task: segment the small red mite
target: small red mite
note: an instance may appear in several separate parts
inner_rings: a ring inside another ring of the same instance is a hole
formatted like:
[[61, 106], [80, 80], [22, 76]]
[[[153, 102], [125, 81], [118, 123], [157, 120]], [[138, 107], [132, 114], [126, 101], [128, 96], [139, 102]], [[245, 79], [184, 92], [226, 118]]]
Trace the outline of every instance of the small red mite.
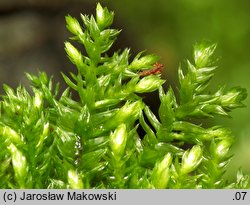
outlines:
[[153, 68], [148, 70], [143, 71], [139, 73], [139, 76], [142, 77], [150, 75], [154, 75], [159, 74], [161, 73], [164, 67], [164, 65], [160, 63], [155, 63], [153, 66]]

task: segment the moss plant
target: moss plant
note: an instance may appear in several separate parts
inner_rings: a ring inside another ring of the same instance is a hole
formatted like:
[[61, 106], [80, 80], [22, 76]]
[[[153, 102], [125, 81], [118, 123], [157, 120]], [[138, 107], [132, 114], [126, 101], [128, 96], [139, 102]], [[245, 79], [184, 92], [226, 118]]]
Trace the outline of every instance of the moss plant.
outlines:
[[[222, 177], [231, 158], [227, 153], [235, 140], [230, 130], [218, 125], [208, 128], [193, 123], [193, 119], [202, 118], [210, 118], [216, 115], [229, 116], [229, 112], [238, 107], [243, 107], [242, 101], [246, 98], [246, 90], [239, 87], [228, 89], [222, 87], [214, 92], [207, 90], [216, 68], [216, 61], [213, 56], [216, 45], [207, 43], [195, 44], [193, 52], [193, 59], [179, 68], [179, 85], [177, 93], [170, 87], [165, 91], [162, 86], [165, 82], [160, 75], [161, 64], [156, 62], [160, 59], [155, 55], [147, 55], [141, 51], [134, 59], [130, 59], [130, 50], [126, 49], [111, 55], [107, 53], [121, 30], [110, 28], [115, 14], [97, 3], [96, 16], [81, 15], [84, 26], [71, 16], [66, 16], [67, 28], [72, 34], [71, 40], [79, 43], [85, 48], [83, 53], [69, 42], [65, 42], [65, 49], [70, 61], [76, 66], [76, 73], [61, 74], [69, 87], [59, 96], [58, 85], [54, 86], [51, 79], [43, 71], [37, 75], [26, 74], [31, 83], [32, 95], [21, 85], [15, 90], [4, 84], [5, 93], [1, 100], [0, 135], [0, 188], [7, 188], [157, 188], [244, 188], [248, 186], [248, 176], [238, 172], [235, 182], [227, 182]], [[157, 114], [153, 113], [139, 94], [158, 91], [161, 104]], [[72, 96], [73, 92], [78, 94], [79, 100], [75, 100]], [[144, 134], [138, 133], [138, 126], [143, 128]]]

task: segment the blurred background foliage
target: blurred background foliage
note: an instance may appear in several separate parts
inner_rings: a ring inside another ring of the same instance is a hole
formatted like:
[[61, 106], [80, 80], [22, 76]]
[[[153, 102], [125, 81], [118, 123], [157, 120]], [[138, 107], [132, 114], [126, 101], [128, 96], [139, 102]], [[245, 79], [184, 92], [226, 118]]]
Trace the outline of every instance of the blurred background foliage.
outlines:
[[[214, 89], [221, 85], [225, 84], [229, 87], [239, 85], [250, 90], [250, 55], [249, 51], [250, 43], [250, 0], [208, 0], [204, 1], [196, 0], [149, 0], [145, 1], [127, 0], [100, 0], [101, 4], [116, 12], [114, 26], [123, 30], [113, 50], [130, 47], [133, 54], [145, 49], [149, 53], [155, 53], [161, 57], [160, 62], [166, 66], [163, 75], [174, 88], [177, 86], [177, 68], [184, 58], [191, 58], [192, 45], [197, 41], [208, 40], [218, 43], [217, 54], [220, 58], [219, 63], [219, 68], [214, 79]], [[35, 73], [39, 70], [46, 71], [49, 75], [53, 75], [56, 81], [61, 81], [60, 71], [67, 72], [74, 69], [66, 57], [63, 42], [70, 36], [65, 27], [64, 15], [70, 14], [80, 19], [80, 13], [91, 14], [95, 12], [96, 0], [0, 0], [0, 85], [6, 83], [15, 87], [21, 82], [27, 85], [27, 81], [24, 76], [24, 72]], [[230, 127], [237, 138], [237, 142], [232, 151], [235, 155], [228, 173], [229, 178], [240, 165], [246, 173], [250, 173], [250, 98], [245, 101], [247, 107], [236, 111], [232, 113], [232, 119], [224, 118], [215, 119], [211, 124], [217, 123]], [[156, 99], [150, 95], [145, 98], [153, 105], [156, 104], [150, 99]]]

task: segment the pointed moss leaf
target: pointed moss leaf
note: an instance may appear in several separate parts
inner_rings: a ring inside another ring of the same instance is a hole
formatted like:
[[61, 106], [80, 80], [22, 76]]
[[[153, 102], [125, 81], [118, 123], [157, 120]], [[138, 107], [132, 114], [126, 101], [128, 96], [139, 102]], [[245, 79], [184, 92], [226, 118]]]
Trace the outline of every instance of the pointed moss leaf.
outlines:
[[210, 66], [211, 64], [211, 60], [210, 60], [212, 56], [213, 55], [217, 45], [215, 44], [208, 43], [206, 42], [201, 42], [203, 43], [198, 43], [194, 46], [194, 50], [193, 52], [195, 64], [198, 67], [196, 68], [201, 68], [207, 66], [207, 65]]
[[174, 94], [171, 88], [170, 88], [166, 95], [163, 96], [161, 100], [161, 103], [159, 109], [159, 115], [161, 122], [164, 127], [167, 127], [171, 125], [175, 120], [175, 110], [176, 104]]
[[72, 82], [64, 73], [61, 73], [63, 77], [65, 82], [66, 82], [68, 86], [77, 91], [78, 89], [77, 85]]
[[139, 93], [150, 92], [157, 90], [165, 81], [166, 80], [162, 80], [159, 76], [153, 75], [149, 75], [151, 76], [147, 76], [141, 79], [135, 86], [135, 92]]
[[155, 55], [151, 54], [152, 55], [146, 55], [141, 57], [142, 52], [140, 53], [136, 56], [132, 62], [129, 67], [132, 70], [143, 70], [151, 68], [153, 64], [157, 62], [159, 59], [159, 57]]
[[143, 105], [141, 101], [135, 101], [137, 102], [129, 103], [128, 102], [118, 111], [117, 111], [112, 120], [113, 121], [107, 122], [105, 123], [104, 127], [110, 128], [117, 127], [119, 124], [128, 122], [132, 122], [137, 119], [140, 115], [142, 111], [143, 107]]
[[65, 17], [67, 26], [67, 29], [73, 34], [77, 36], [78, 35], [84, 34], [83, 33], [83, 31], [79, 23], [76, 18], [72, 17], [69, 15]]
[[110, 144], [111, 150], [113, 153], [115, 158], [121, 158], [123, 156], [127, 140], [127, 134], [126, 125], [124, 124], [120, 124], [116, 129], [110, 136]]
[[183, 154], [181, 168], [181, 172], [182, 174], [186, 174], [191, 172], [201, 163], [202, 159], [202, 148], [200, 146], [196, 145], [192, 147], [191, 150], [188, 150]]
[[161, 161], [160, 160], [156, 162], [155, 166], [152, 173], [151, 178], [153, 186], [157, 189], [163, 189], [167, 187], [168, 182], [170, 178], [171, 173], [169, 168], [172, 162], [172, 155], [169, 153], [165, 155]]
[[98, 26], [100, 30], [104, 30], [103, 29], [108, 27], [113, 23], [114, 13], [115, 12], [109, 12], [107, 8], [105, 7], [103, 8], [100, 3], [98, 3], [96, 9], [96, 17]]
[[161, 126], [160, 123], [157, 118], [154, 114], [147, 105], [146, 107], [145, 105], [145, 107], [144, 111], [148, 119], [156, 131], [157, 131], [159, 130]]
[[16, 146], [11, 143], [8, 147], [8, 149], [11, 153], [12, 157], [12, 164], [15, 174], [15, 176], [20, 187], [20, 188], [24, 188], [25, 186], [25, 182], [28, 172], [28, 167], [27, 160], [25, 156]]
[[83, 60], [82, 54], [71, 44], [72, 43], [67, 42], [65, 44], [65, 48], [67, 55], [68, 53], [69, 58], [73, 64], [75, 64], [77, 66], [81, 64]]
[[82, 189], [84, 188], [82, 179], [81, 175], [74, 170], [69, 170], [68, 173], [68, 182], [71, 189]]

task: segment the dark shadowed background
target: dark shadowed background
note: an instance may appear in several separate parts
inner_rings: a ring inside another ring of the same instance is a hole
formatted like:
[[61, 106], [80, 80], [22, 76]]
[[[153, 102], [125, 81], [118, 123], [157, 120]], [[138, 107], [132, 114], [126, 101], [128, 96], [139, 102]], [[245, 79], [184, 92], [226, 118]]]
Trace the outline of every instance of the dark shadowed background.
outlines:
[[[220, 85], [225, 84], [229, 87], [240, 85], [250, 90], [250, 54], [249, 50], [250, 44], [250, 0], [208, 0], [204, 1], [196, 0], [149, 0], [145, 1], [127, 0], [99, 0], [102, 4], [115, 12], [114, 27], [118, 28], [123, 30], [116, 43], [114, 49], [130, 47], [134, 55], [142, 50], [159, 55], [161, 58], [160, 62], [166, 66], [163, 76], [173, 87], [177, 86], [176, 80], [178, 64], [185, 58], [191, 58], [192, 45], [197, 41], [208, 40], [218, 43], [217, 55], [221, 57], [212, 88], [216, 88]], [[19, 83], [28, 84], [24, 74], [26, 72], [37, 73], [38, 70], [46, 71], [49, 75], [53, 75], [56, 81], [62, 80], [60, 71], [66, 72], [71, 71], [75, 68], [69, 62], [64, 51], [64, 42], [70, 36], [65, 27], [64, 16], [68, 14], [77, 17], [80, 21], [80, 13], [89, 14], [94, 13], [97, 1], [92, 0], [0, 0], [0, 84], [8, 84], [15, 88]], [[244, 102], [248, 107], [232, 112], [232, 119], [219, 118], [214, 119], [215, 123], [224, 125], [231, 128], [238, 140], [234, 148], [235, 157], [231, 164], [231, 168], [228, 174], [236, 171], [237, 167], [242, 166], [244, 171], [250, 173], [250, 114], [249, 110], [250, 104], [250, 97]], [[152, 96], [147, 96], [147, 101], [152, 101]]]

